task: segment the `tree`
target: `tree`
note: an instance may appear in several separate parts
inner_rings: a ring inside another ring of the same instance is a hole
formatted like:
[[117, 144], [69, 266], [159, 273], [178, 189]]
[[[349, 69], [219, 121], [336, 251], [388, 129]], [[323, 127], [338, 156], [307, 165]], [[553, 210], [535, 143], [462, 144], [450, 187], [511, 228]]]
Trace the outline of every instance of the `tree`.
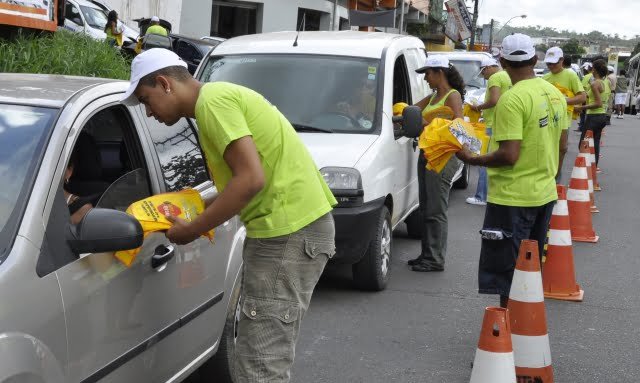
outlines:
[[580, 46], [578, 40], [574, 38], [573, 38], [569, 40], [561, 47], [565, 55], [578, 55], [586, 53], [586, 49]]
[[535, 46], [536, 50], [539, 51], [545, 52], [550, 48], [545, 44], [540, 44]]

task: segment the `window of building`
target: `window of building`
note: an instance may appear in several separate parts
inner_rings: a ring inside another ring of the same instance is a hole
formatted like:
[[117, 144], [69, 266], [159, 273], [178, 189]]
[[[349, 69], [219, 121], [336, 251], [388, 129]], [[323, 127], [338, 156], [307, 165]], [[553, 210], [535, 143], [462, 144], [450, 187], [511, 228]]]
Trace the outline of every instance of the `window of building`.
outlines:
[[237, 3], [229, 1], [213, 1], [211, 20], [211, 30], [210, 35], [226, 38], [256, 33], [257, 17], [258, 4], [242, 3]]
[[297, 29], [303, 31], [321, 31], [321, 20], [324, 12], [308, 9], [302, 8], [298, 8]]

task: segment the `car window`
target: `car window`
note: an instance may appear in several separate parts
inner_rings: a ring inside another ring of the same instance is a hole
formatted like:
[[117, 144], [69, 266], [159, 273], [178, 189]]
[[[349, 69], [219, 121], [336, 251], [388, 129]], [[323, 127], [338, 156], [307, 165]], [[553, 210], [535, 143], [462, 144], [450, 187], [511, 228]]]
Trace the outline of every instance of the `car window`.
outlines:
[[160, 163], [165, 184], [168, 191], [177, 191], [197, 186], [209, 180], [208, 173], [203, 154], [199, 145], [197, 134], [193, 128], [185, 118], [181, 120], [172, 126], [167, 126], [154, 120], [148, 119], [149, 130], [153, 140]]
[[413, 103], [412, 102], [410, 84], [407, 71], [407, 67], [404, 55], [400, 55], [396, 60], [394, 67], [393, 90], [393, 104], [399, 103], [401, 102], [409, 104]]
[[84, 25], [84, 23], [80, 15], [80, 12], [77, 7], [72, 4], [68, 2], [66, 3], [65, 14], [65, 18], [70, 21], [80, 26]]
[[84, 6], [80, 6], [87, 24], [96, 29], [104, 30], [107, 22], [107, 16], [104, 11], [92, 7]]
[[379, 60], [374, 59], [316, 55], [239, 55], [212, 57], [207, 63], [200, 78], [202, 82], [225, 81], [245, 86], [258, 92], [277, 107], [287, 118], [297, 131], [322, 131], [346, 133], [372, 134], [376, 132], [378, 121], [378, 86], [381, 75], [379, 71]]
[[193, 61], [197, 59], [202, 59], [202, 54], [193, 46], [189, 43], [184, 41], [178, 41], [177, 45], [176, 54], [184, 60], [189, 61]]
[[482, 88], [486, 86], [485, 81], [480, 74], [480, 60], [461, 60], [451, 59], [450, 61], [456, 68], [460, 73], [463, 78], [464, 82], [467, 87]]
[[51, 129], [57, 110], [53, 109], [7, 104], [0, 104], [0, 179], [4, 180], [0, 184], [0, 260], [3, 259], [3, 254], [10, 249], [28, 197], [30, 194], [36, 167], [43, 153], [44, 141]]

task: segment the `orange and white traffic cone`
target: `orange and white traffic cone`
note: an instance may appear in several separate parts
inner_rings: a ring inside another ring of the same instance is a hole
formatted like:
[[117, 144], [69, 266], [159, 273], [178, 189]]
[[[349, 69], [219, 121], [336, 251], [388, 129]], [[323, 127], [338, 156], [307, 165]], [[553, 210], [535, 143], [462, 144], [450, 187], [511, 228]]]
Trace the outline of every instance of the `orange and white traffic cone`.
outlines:
[[545, 264], [542, 273], [543, 289], [545, 298], [549, 298], [572, 301], [583, 301], [584, 292], [576, 282], [570, 227], [570, 219], [566, 197], [566, 188], [562, 185], [557, 185], [558, 200], [554, 207], [550, 223], [550, 233]]
[[588, 188], [588, 177], [585, 158], [578, 156], [575, 161], [567, 195], [567, 200], [570, 218], [571, 236], [573, 241], [596, 243], [599, 239], [593, 228], [592, 222], [591, 203]]
[[591, 204], [590, 208], [592, 213], [598, 213], [600, 212], [595, 203], [594, 187], [593, 184], [591, 167], [591, 156], [590, 154], [588, 140], [584, 139], [579, 146], [580, 150], [578, 156], [585, 158], [586, 165], [588, 178], [588, 183], [590, 200]]
[[494, 307], [486, 307], [483, 322], [470, 380], [470, 383], [516, 383], [516, 376], [508, 310], [504, 308]]
[[591, 170], [593, 183], [594, 187], [594, 191], [600, 191], [602, 190], [597, 179], [597, 169], [595, 151], [595, 145], [594, 141], [593, 132], [588, 129], [585, 134], [585, 139], [587, 139], [589, 143], [589, 149], [591, 156]]
[[508, 304], [509, 315], [511, 326], [515, 365], [518, 382], [553, 383], [553, 372], [546, 320], [546, 315], [540, 267], [538, 244], [536, 240], [522, 240], [512, 282]]

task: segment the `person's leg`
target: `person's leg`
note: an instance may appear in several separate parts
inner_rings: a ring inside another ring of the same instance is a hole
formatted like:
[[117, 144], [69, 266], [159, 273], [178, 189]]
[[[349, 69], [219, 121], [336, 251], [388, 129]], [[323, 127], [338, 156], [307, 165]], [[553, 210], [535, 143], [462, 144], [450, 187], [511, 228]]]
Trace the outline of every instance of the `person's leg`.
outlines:
[[549, 224], [556, 201], [554, 201], [549, 203], [538, 208], [536, 214], [534, 223], [529, 236], [529, 239], [538, 241], [539, 256], [542, 259], [545, 244], [547, 239], [547, 235], [549, 228]]
[[426, 167], [427, 162], [424, 156], [424, 152], [420, 149], [417, 167], [419, 200], [419, 204], [420, 216], [423, 218], [421, 234], [421, 254], [416, 258], [408, 260], [408, 264], [411, 266], [418, 263], [423, 258], [426, 253], [426, 248], [428, 247], [427, 236], [427, 225], [424, 219], [427, 213], [426, 211], [427, 207], [427, 194], [425, 177], [427, 172]]
[[335, 252], [334, 236], [335, 232], [333, 217], [329, 213], [302, 229], [289, 235], [264, 239], [246, 238], [243, 256], [244, 264], [242, 286], [242, 311], [238, 325], [238, 334], [234, 364], [235, 383], [273, 382], [286, 383], [290, 378], [290, 369], [294, 361], [295, 349], [302, 319], [307, 311], [314, 288], [328, 260]]
[[457, 158], [452, 157], [439, 174], [433, 171], [425, 171], [425, 177], [424, 186], [426, 190], [427, 198], [426, 208], [423, 216], [425, 227], [422, 240], [422, 251], [420, 264], [412, 266], [412, 270], [417, 271], [434, 271], [444, 269], [447, 240], [448, 227], [447, 214], [449, 193], [453, 177], [461, 164]]
[[580, 143], [581, 143], [585, 136], [590, 122], [591, 117], [588, 114], [587, 116], [584, 123], [584, 124], [581, 129], [581, 133], [580, 138], [578, 142], [578, 151], [579, 149]]
[[475, 199], [479, 201], [486, 202], [487, 194], [487, 172], [485, 167], [478, 167], [478, 181], [475, 195]]
[[600, 118], [598, 122], [600, 122], [598, 124], [594, 124], [593, 129], [592, 127], [594, 137], [595, 157], [596, 165], [597, 167], [599, 163], [600, 151], [600, 144], [602, 132], [605, 127], [606, 123], [606, 121], [601, 118]]

